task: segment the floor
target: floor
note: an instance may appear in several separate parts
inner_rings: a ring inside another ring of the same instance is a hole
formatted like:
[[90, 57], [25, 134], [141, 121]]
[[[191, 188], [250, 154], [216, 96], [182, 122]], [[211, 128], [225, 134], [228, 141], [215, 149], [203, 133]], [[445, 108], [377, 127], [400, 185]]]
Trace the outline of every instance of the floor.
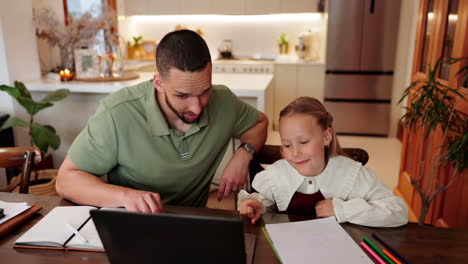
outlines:
[[[397, 186], [401, 152], [401, 142], [395, 138], [371, 137], [347, 136], [338, 136], [341, 147], [358, 147], [367, 151], [369, 155], [369, 161], [366, 165], [366, 167], [371, 169], [376, 174], [378, 179], [389, 187], [392, 191]], [[216, 198], [216, 190], [214, 187], [208, 199], [207, 207], [223, 209], [235, 209], [235, 197], [233, 196], [218, 202]], [[278, 131], [273, 131], [269, 136], [267, 140], [267, 144], [278, 145], [280, 144], [280, 139]]]

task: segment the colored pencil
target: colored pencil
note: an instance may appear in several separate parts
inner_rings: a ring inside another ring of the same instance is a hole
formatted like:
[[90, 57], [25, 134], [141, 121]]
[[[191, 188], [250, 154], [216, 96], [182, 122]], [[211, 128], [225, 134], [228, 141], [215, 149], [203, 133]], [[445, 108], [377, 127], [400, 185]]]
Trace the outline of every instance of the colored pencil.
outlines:
[[385, 262], [391, 264], [396, 264], [389, 258], [377, 247], [365, 236], [363, 238], [364, 242], [370, 246], [381, 258], [385, 260]]
[[361, 242], [360, 244], [362, 248], [363, 247], [365, 251], [369, 253], [374, 259], [376, 259], [379, 264], [386, 264], [385, 261], [384, 261], [369, 247], [365, 242]]
[[399, 261], [398, 260], [398, 259], [390, 253], [390, 252], [383, 248], [382, 251], [382, 252], [386, 255], [393, 261], [397, 264], [403, 264]]
[[374, 233], [372, 233], [372, 237], [376, 239], [378, 241], [385, 247], [395, 256], [401, 260], [402, 260], [403, 263], [407, 264], [411, 263], [407, 260], [392, 247], [388, 244], [381, 238], [376, 234]]

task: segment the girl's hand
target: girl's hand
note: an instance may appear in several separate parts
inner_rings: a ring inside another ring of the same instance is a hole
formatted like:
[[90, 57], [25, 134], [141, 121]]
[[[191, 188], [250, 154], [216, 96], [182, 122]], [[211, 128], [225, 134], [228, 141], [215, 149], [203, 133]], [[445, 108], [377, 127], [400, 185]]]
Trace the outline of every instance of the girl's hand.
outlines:
[[251, 222], [253, 225], [259, 219], [262, 214], [262, 210], [263, 204], [257, 200], [253, 199], [249, 199], [242, 202], [239, 209], [240, 209], [240, 213], [241, 215], [245, 215], [252, 219]]
[[318, 217], [328, 217], [335, 216], [334, 208], [332, 199], [326, 199], [316, 203], [315, 208], [317, 216]]

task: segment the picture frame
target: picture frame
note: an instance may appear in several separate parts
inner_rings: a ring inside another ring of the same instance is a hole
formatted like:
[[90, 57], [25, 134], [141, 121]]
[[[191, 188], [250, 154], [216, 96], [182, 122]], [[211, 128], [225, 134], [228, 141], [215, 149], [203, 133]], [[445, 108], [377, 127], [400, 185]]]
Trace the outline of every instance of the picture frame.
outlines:
[[89, 49], [75, 49], [74, 54], [75, 52], [75, 67], [76, 79], [80, 79], [93, 78], [99, 77], [99, 59], [95, 50]]

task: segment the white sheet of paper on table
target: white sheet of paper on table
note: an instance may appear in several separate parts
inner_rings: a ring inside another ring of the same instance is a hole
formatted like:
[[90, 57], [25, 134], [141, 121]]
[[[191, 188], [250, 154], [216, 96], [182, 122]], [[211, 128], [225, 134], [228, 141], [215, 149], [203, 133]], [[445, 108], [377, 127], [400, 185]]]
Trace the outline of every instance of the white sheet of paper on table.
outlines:
[[0, 224], [1, 224], [18, 215], [31, 207], [26, 202], [18, 203], [11, 203], [3, 201], [0, 201], [0, 208], [4, 208], [4, 217], [0, 219]]
[[346, 232], [336, 221], [334, 217], [320, 219], [276, 224], [267, 224], [266, 229], [284, 264], [313, 263], [311, 262], [322, 263], [357, 263], [361, 264], [366, 263], [370, 264], [373, 263]]

